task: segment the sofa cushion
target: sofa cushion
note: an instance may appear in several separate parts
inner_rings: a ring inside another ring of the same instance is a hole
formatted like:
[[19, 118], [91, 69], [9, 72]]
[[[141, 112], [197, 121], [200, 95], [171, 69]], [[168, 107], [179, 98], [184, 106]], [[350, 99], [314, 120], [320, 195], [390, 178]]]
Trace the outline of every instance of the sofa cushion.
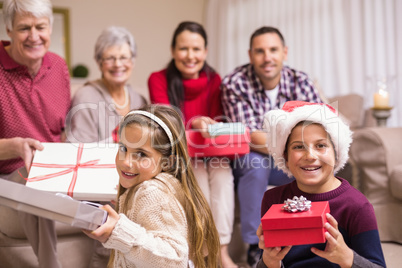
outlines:
[[22, 239], [26, 239], [26, 237], [23, 229], [21, 226], [19, 217], [17, 212], [13, 209], [4, 206], [0, 206], [0, 232], [4, 234], [4, 235], [8, 237]]
[[353, 129], [363, 127], [364, 117], [364, 97], [357, 94], [347, 94], [349, 95], [338, 96], [328, 99], [329, 104], [338, 110], [341, 115], [342, 119]]
[[402, 200], [402, 164], [395, 166], [390, 176], [390, 189], [392, 196], [400, 200]]

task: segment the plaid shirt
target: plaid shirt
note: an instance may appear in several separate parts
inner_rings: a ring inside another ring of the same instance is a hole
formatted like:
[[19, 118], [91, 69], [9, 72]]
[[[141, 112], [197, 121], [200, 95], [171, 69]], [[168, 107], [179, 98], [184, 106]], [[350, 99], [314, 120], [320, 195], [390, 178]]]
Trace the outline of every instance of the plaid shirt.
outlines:
[[222, 82], [222, 102], [224, 113], [227, 117], [228, 121], [235, 122], [241, 122], [247, 126], [251, 131], [262, 129], [263, 125], [263, 117], [266, 112], [273, 109], [278, 109], [282, 107], [284, 103], [291, 100], [295, 100], [322, 103], [319, 94], [312, 82], [305, 73], [284, 66], [281, 72], [281, 76], [278, 94], [275, 106], [271, 106], [270, 100], [263, 90], [265, 90], [258, 77], [257, 77], [251, 64], [247, 64], [237, 68], [230, 74], [225, 77]]

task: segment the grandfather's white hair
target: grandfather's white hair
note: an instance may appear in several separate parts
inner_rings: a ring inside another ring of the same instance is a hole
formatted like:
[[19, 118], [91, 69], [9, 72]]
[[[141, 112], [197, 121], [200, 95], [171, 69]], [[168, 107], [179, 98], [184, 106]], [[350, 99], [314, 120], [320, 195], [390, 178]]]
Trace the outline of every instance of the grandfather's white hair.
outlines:
[[13, 30], [13, 23], [16, 13], [28, 13], [32, 15], [37, 18], [48, 17], [51, 27], [53, 24], [53, 19], [54, 21], [53, 15], [52, 4], [50, 0], [4, 0], [3, 5], [3, 12], [4, 22], [8, 30]]

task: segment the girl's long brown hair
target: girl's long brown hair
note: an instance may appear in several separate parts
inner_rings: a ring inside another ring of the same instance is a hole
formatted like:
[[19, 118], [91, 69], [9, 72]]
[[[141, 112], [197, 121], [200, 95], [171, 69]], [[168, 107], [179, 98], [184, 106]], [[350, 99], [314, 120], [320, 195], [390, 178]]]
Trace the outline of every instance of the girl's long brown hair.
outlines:
[[[138, 110], [146, 111], [153, 114], [163, 121], [168, 127], [172, 133], [174, 142], [173, 149], [170, 145], [170, 141], [166, 133], [156, 122], [149, 118], [142, 115], [136, 114], [130, 115], [124, 118], [120, 125], [119, 134], [121, 136], [122, 131], [128, 124], [138, 124], [142, 126], [148, 126], [151, 131], [152, 144], [153, 148], [161, 153], [164, 159], [173, 159], [172, 163], [164, 171], [174, 176], [181, 184], [182, 193], [176, 196], [183, 207], [185, 212], [188, 226], [188, 231], [189, 257], [197, 268], [209, 267], [207, 268], [221, 267], [220, 260], [220, 245], [218, 233], [208, 204], [196, 180], [188, 153], [184, 126], [180, 114], [170, 106], [160, 105], [148, 105]], [[127, 190], [133, 192], [132, 189], [125, 189], [119, 185], [116, 208], [118, 212], [119, 205], [118, 200], [121, 195]], [[109, 266], [113, 263], [115, 252], [112, 250]], [[127, 202], [131, 199], [130, 193], [128, 193]], [[127, 207], [128, 203], [123, 206]]]

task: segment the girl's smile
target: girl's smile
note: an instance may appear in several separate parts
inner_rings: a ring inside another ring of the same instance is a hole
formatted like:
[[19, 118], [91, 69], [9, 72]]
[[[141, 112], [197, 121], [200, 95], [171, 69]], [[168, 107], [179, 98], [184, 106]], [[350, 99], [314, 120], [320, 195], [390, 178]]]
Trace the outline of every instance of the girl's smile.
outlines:
[[122, 131], [119, 151], [116, 156], [116, 167], [120, 177], [119, 181], [123, 188], [129, 188], [133, 187], [147, 180], [151, 179], [161, 172], [161, 164], [162, 154], [156, 150], [151, 145], [151, 134], [148, 127], [135, 124], [131, 124], [126, 126]]
[[121, 171], [121, 175], [126, 178], [128, 179], [132, 179], [139, 174], [135, 174], [127, 172]]

